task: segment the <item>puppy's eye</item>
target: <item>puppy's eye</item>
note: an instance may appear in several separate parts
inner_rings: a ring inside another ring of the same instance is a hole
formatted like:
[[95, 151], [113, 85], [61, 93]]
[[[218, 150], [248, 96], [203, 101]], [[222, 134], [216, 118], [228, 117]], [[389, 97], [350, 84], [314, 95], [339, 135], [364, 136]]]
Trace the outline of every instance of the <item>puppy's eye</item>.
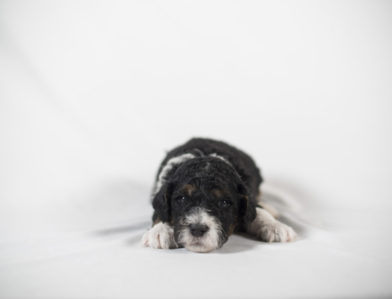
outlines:
[[225, 208], [230, 207], [233, 203], [229, 200], [220, 200], [219, 202], [219, 206], [223, 208]]
[[179, 204], [184, 204], [186, 201], [186, 197], [184, 196], [179, 196], [175, 198], [175, 202]]

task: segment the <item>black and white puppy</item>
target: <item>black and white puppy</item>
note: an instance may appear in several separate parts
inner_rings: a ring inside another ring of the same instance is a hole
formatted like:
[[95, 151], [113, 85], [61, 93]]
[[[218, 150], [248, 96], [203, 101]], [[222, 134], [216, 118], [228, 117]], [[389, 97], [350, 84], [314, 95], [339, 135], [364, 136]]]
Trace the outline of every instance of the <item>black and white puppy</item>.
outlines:
[[223, 142], [201, 138], [194, 138], [168, 152], [157, 173], [152, 202], [154, 210], [152, 228], [144, 234], [142, 242], [145, 246], [168, 249], [182, 247], [195, 252], [208, 252], [221, 247], [233, 232], [245, 232], [264, 242], [287, 242], [295, 239], [296, 234], [292, 228], [276, 220], [272, 214], [265, 209], [259, 201], [259, 188], [262, 181], [260, 171], [251, 157], [242, 151]]

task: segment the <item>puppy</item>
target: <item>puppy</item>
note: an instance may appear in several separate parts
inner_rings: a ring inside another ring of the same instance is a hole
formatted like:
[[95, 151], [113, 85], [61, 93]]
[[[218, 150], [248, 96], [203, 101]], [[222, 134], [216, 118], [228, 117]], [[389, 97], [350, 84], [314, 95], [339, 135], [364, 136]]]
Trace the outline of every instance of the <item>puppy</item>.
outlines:
[[292, 228], [280, 222], [258, 202], [260, 184], [263, 180], [260, 171], [251, 157], [242, 151], [224, 142], [202, 138], [194, 138], [168, 152], [158, 171], [152, 197], [152, 204], [154, 209], [152, 228], [145, 233], [142, 239], [144, 246], [166, 249], [184, 247], [193, 252], [208, 252], [221, 247], [233, 232], [244, 232], [264, 242], [287, 242], [295, 239], [296, 234]]

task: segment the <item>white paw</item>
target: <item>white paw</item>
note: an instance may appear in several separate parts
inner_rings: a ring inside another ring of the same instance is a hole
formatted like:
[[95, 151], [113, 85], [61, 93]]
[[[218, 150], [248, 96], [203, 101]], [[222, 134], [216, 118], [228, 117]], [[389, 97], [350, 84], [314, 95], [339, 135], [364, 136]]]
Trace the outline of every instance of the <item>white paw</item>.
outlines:
[[147, 247], [150, 247], [160, 249], [165, 249], [176, 248], [177, 245], [174, 239], [174, 232], [173, 228], [169, 225], [165, 223], [160, 222], [155, 224], [152, 228], [145, 233], [142, 238], [142, 244]]
[[258, 236], [262, 241], [269, 242], [289, 242], [295, 240], [296, 236], [296, 234], [294, 230], [289, 226], [285, 224], [278, 221], [274, 221], [263, 225], [259, 228]]

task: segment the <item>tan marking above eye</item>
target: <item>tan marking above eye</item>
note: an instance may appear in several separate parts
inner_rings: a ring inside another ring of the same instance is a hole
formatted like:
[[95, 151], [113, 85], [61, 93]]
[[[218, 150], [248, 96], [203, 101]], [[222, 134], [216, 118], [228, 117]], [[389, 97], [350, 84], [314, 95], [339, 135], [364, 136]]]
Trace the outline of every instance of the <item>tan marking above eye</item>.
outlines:
[[195, 186], [190, 184], [186, 184], [183, 188], [183, 189], [187, 194], [188, 195], [190, 196], [192, 193], [192, 192], [196, 190], [196, 187]]
[[213, 189], [212, 192], [215, 196], [219, 198], [223, 197], [223, 191], [219, 189]]

